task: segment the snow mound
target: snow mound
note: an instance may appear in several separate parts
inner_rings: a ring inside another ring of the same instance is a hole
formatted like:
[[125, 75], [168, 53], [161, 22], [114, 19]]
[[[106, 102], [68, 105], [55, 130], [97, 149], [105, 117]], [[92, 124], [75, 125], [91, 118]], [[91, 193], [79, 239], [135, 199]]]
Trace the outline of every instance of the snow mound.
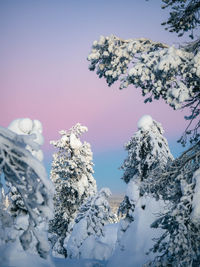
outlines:
[[145, 115], [143, 116], [142, 116], [138, 122], [138, 129], [144, 130], [148, 130], [151, 126], [153, 124], [153, 120], [151, 116], [149, 115]]

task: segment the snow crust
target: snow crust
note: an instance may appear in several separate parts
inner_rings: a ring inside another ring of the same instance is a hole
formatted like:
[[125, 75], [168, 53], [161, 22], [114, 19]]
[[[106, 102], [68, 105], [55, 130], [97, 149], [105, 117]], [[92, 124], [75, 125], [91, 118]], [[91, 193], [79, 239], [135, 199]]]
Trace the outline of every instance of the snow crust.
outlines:
[[138, 122], [138, 129], [144, 130], [148, 130], [151, 126], [153, 124], [153, 120], [151, 116], [149, 115], [145, 115], [143, 116], [142, 116]]

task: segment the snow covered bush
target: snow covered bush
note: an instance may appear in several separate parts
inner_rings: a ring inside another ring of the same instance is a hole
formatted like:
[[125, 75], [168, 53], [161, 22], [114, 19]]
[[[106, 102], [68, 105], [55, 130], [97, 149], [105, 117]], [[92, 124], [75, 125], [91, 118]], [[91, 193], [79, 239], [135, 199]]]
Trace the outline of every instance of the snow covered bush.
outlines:
[[32, 247], [41, 257], [46, 258], [49, 251], [49, 247], [47, 237], [47, 231], [46, 227], [48, 224], [48, 220], [52, 218], [53, 204], [52, 197], [53, 199], [54, 188], [51, 182], [47, 178], [43, 164], [31, 155], [30, 151], [27, 150], [27, 145], [31, 149], [37, 151], [39, 148], [38, 144], [33, 141], [34, 136], [19, 135], [7, 129], [0, 127], [0, 167], [1, 179], [4, 178], [8, 187], [14, 187], [20, 200], [21, 209], [18, 209], [16, 216], [12, 216], [5, 205], [1, 204], [0, 219], [1, 228], [0, 232], [1, 240], [1, 249], [7, 246], [10, 242], [14, 242], [17, 250], [17, 246], [21, 246], [25, 251]]
[[96, 182], [93, 177], [93, 169], [92, 154], [90, 144], [86, 142], [82, 143], [80, 139], [81, 134], [87, 131], [87, 127], [81, 125], [78, 123], [68, 131], [60, 131], [61, 137], [59, 140], [50, 142], [59, 150], [53, 154], [53, 159], [51, 173], [51, 179], [55, 186], [54, 204], [55, 214], [54, 219], [50, 221], [49, 228], [50, 235], [49, 237], [51, 241], [53, 249], [53, 254], [56, 256], [62, 256], [67, 257], [67, 250], [63, 247], [64, 239], [67, 240], [73, 228], [74, 222], [78, 212], [79, 207], [85, 202], [87, 198], [95, 194], [96, 194]]
[[110, 189], [106, 188], [102, 188], [96, 195], [91, 197], [82, 205], [80, 209], [74, 225], [73, 230], [68, 242], [66, 244], [66, 249], [70, 258], [94, 258], [98, 259], [103, 260], [111, 253], [113, 248], [102, 242], [101, 243], [101, 253], [98, 253], [99, 250], [101, 237], [105, 236], [104, 235], [104, 225], [108, 224], [112, 221], [113, 217], [108, 200], [111, 195]]

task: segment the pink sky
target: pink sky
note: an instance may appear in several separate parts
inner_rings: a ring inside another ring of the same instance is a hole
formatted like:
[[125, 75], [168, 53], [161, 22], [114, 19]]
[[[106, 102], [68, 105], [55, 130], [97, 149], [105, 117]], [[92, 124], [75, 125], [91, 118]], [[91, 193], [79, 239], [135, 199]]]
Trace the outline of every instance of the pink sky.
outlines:
[[115, 34], [123, 38], [147, 37], [152, 39], [169, 43], [177, 42], [178, 40], [175, 36], [165, 31], [160, 25], [166, 15], [160, 8], [160, 1], [139, 1], [133, 0], [113, 1], [98, 1], [88, 0], [82, 1], [46, 0], [42, 1], [10, 0], [1, 0], [0, 5], [0, 33], [1, 37], [0, 48], [0, 88], [1, 92], [0, 105], [0, 125], [6, 128], [13, 119], [27, 117], [40, 120], [43, 124], [45, 141], [44, 149], [47, 153], [52, 150], [48, 141], [59, 137], [58, 130], [71, 128], [75, 123], [80, 122], [89, 127], [89, 133], [85, 136], [95, 152], [103, 157], [102, 151], [109, 151], [122, 150], [124, 145], [137, 128], [137, 121], [143, 114], [149, 114], [156, 120], [162, 123], [168, 138], [173, 141], [173, 147], [186, 126], [182, 112], [173, 110], [161, 101], [155, 101], [150, 104], [144, 104], [140, 91], [132, 86], [125, 90], [120, 91], [117, 84], [108, 89], [105, 81], [98, 79], [95, 73], [88, 70], [88, 63], [86, 59], [93, 41], [101, 35]]

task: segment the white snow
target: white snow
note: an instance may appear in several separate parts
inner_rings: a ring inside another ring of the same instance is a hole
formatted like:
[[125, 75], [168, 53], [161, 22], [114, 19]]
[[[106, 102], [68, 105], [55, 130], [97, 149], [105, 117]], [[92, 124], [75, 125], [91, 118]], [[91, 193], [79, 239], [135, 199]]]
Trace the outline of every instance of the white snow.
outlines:
[[[134, 220], [129, 226], [125, 233], [121, 236], [120, 244], [117, 244], [116, 248], [112, 257], [108, 260], [108, 264], [105, 266], [112, 267], [120, 266], [127, 267], [138, 267], [142, 266], [151, 259], [152, 259], [152, 255], [145, 255], [153, 245], [155, 241], [151, 240], [160, 236], [161, 234], [161, 230], [151, 228], [150, 225], [154, 222], [157, 217], [159, 212], [163, 211], [165, 206], [163, 201], [157, 201], [153, 198], [147, 196], [139, 199], [136, 205], [134, 213]], [[143, 205], [145, 205], [145, 209], [141, 209]]]
[[33, 127], [33, 123], [31, 119], [27, 118], [23, 118], [25, 119], [20, 119], [18, 123], [18, 126], [21, 131], [26, 134], [30, 134], [31, 131]]
[[81, 140], [80, 142], [80, 138], [79, 140], [75, 135], [76, 134], [71, 133], [70, 138], [70, 144], [73, 149], [79, 149], [82, 145]]
[[103, 229], [104, 234], [105, 235], [98, 238], [93, 235], [88, 237], [84, 242], [82, 245], [80, 250], [81, 254], [81, 258], [85, 258], [101, 260], [107, 260], [113, 253], [115, 246], [117, 238], [117, 236], [118, 224], [107, 224], [109, 225], [105, 225]]
[[135, 204], [138, 201], [139, 197], [139, 187], [134, 180], [134, 178], [130, 180], [127, 186], [126, 192], [126, 196], [128, 197], [130, 202]]
[[[41, 146], [44, 142], [44, 139], [42, 135], [42, 125], [40, 121], [38, 120], [32, 120], [28, 118], [20, 118], [12, 121], [8, 127], [8, 129], [20, 135], [33, 135], [33, 138], [36, 143]], [[44, 160], [43, 159], [43, 154], [42, 150], [37, 149], [37, 150], [32, 149], [31, 147], [27, 146], [26, 148], [31, 152], [33, 156], [34, 156], [40, 161]]]
[[145, 115], [143, 116], [142, 116], [138, 122], [138, 129], [144, 130], [148, 130], [151, 126], [153, 124], [153, 120], [151, 116], [149, 115]]
[[193, 198], [192, 205], [193, 210], [191, 214], [191, 219], [195, 222], [199, 224], [200, 222], [200, 168], [197, 170], [196, 170], [193, 176], [193, 182], [197, 183], [196, 184], [195, 186]]

